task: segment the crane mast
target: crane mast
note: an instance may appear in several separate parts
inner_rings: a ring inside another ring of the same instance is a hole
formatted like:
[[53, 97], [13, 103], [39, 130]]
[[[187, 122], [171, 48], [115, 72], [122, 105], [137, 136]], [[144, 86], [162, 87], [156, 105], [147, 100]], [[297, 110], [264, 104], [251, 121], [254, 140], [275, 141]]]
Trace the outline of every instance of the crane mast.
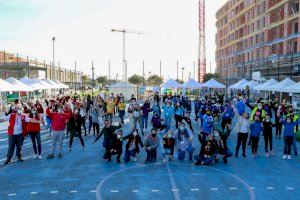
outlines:
[[199, 42], [198, 61], [198, 82], [203, 83], [204, 81], [204, 77], [206, 74], [206, 55], [205, 36], [205, 0], [199, 0]]

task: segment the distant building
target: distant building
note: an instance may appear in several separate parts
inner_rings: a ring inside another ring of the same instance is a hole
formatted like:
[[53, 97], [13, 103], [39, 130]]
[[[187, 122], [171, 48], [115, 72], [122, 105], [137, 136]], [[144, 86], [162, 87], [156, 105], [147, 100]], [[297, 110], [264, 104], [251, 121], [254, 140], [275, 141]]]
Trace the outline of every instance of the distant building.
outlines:
[[217, 64], [216, 73], [219, 73], [224, 83], [230, 84], [234, 83], [243, 78], [250, 78], [255, 71], [263, 79], [275, 78], [281, 80], [287, 77], [294, 79], [296, 81], [300, 81], [300, 40], [299, 25], [300, 21], [299, 8], [300, 0], [229, 0], [226, 4], [217, 11], [216, 16], [217, 20], [216, 25], [217, 29], [216, 40], [217, 49], [216, 50], [216, 60]]
[[77, 71], [75, 74], [75, 70], [71, 70], [60, 67], [52, 67], [51, 63], [47, 63], [36, 60], [32, 60], [28, 58], [23, 58], [11, 53], [7, 53], [3, 50], [0, 54], [0, 78], [5, 79], [11, 77], [17, 78], [21, 78], [26, 76], [30, 78], [36, 78], [43, 79], [47, 78], [60, 81], [71, 86], [76, 82], [78, 84], [82, 82], [81, 77], [83, 76], [83, 72]]

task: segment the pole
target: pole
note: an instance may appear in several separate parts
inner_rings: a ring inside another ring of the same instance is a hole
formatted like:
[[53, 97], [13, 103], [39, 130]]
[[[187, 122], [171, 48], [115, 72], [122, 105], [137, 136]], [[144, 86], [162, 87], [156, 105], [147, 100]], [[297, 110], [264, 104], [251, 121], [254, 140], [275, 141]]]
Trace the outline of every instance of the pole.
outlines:
[[29, 59], [27, 55], [27, 62], [28, 66], [27, 71], [27, 77], [29, 77], [30, 72], [30, 68]]
[[127, 70], [126, 55], [126, 32], [127, 31], [123, 30], [123, 75], [124, 81], [127, 81]]
[[143, 59], [142, 73], [143, 71], [143, 86], [145, 86], [145, 70], [144, 72], [145, 68], [145, 63]]
[[182, 82], [184, 82], [184, 69], [186, 68], [182, 68]]
[[279, 76], [280, 78], [279, 73], [279, 56], [277, 59], [277, 76], [279, 82]]
[[94, 96], [94, 69], [93, 60], [92, 63], [92, 96]]
[[77, 63], [75, 60], [75, 75], [76, 79], [75, 77], [75, 82], [74, 86], [75, 92], [76, 93], [77, 86], [76, 88], [77, 82]]
[[52, 55], [53, 53], [52, 58], [52, 71], [53, 69], [52, 75], [52, 79], [56, 80], [54, 79], [56, 79], [55, 74], [55, 37], [52, 37], [52, 52], [53, 50]]
[[160, 80], [162, 77], [161, 73], [162, 67], [162, 61], [160, 61]]
[[47, 72], [47, 68], [46, 61], [44, 59], [43, 63], [45, 71], [45, 78], [49, 78], [46, 76], [48, 76]]
[[108, 65], [108, 80], [112, 79], [111, 78], [111, 62], [109, 60]]
[[179, 62], [177, 60], [177, 81], [179, 78], [179, 71], [178, 73]]

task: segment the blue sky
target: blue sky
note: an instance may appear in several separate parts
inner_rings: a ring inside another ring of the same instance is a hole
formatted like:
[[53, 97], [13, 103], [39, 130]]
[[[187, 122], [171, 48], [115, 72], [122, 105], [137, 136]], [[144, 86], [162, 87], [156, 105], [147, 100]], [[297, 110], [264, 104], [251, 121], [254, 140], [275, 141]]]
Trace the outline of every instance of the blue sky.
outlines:
[[[79, 69], [87, 73], [91, 73], [89, 68], [92, 59], [95, 63], [97, 75], [107, 75], [108, 71], [107, 63], [109, 59], [112, 64], [112, 77], [116, 74], [122, 74], [122, 39], [120, 34], [110, 32], [110, 28], [122, 28], [131, 29], [153, 34], [153, 36], [145, 35], [127, 35], [127, 46], [128, 74], [141, 73], [141, 62], [145, 60], [146, 70], [155, 73], [159, 72], [159, 60], [163, 61], [163, 74], [167, 77], [176, 77], [176, 60], [180, 62], [180, 67], [185, 67], [187, 72], [193, 72], [193, 62], [197, 60], [198, 39], [198, 0], [192, 0], [185, 1], [181, 0], [66, 0], [0, 0], [0, 49], [44, 60], [51, 62], [51, 37], [56, 36], [56, 59], [64, 66], [71, 68], [76, 60], [79, 65]], [[226, 0], [210, 0], [206, 2], [207, 8], [207, 48], [208, 66], [211, 59], [214, 67], [215, 12]]]

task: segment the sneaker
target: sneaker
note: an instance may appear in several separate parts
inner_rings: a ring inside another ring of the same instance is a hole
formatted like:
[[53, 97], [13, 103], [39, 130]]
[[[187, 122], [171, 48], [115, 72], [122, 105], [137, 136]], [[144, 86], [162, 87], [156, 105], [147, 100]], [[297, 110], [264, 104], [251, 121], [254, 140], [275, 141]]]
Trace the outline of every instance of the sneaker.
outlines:
[[40, 160], [43, 158], [42, 155], [39, 155], [38, 158]]
[[292, 159], [290, 155], [288, 155], [287, 158], [289, 160], [291, 160]]
[[287, 155], [283, 155], [283, 159], [287, 159]]
[[135, 156], [133, 159], [134, 162], [137, 162], [137, 158]]
[[38, 156], [35, 154], [34, 153], [33, 159], [36, 159]]
[[49, 154], [47, 157], [47, 159], [53, 159], [54, 157], [54, 155], [53, 154]]
[[58, 158], [61, 159], [63, 158], [62, 154], [58, 154]]
[[71, 152], [73, 150], [70, 148], [69, 147], [68, 152]]
[[23, 162], [24, 161], [22, 157], [20, 157], [22, 156], [18, 157], [18, 161], [21, 162]]
[[11, 160], [6, 160], [4, 163], [4, 165], [8, 165], [7, 164], [11, 163]]
[[242, 154], [243, 157], [246, 157], [246, 154]]
[[86, 152], [87, 150], [87, 149], [83, 147], [82, 151]]
[[163, 158], [162, 162], [164, 163], [168, 162], [166, 160], [166, 158]]
[[268, 151], [266, 154], [267, 159], [268, 158], [270, 157], [270, 153]]
[[256, 157], [255, 154], [252, 154], [252, 158], [255, 158]]
[[273, 150], [269, 152], [271, 156], [272, 155], [273, 157], [274, 153]]

